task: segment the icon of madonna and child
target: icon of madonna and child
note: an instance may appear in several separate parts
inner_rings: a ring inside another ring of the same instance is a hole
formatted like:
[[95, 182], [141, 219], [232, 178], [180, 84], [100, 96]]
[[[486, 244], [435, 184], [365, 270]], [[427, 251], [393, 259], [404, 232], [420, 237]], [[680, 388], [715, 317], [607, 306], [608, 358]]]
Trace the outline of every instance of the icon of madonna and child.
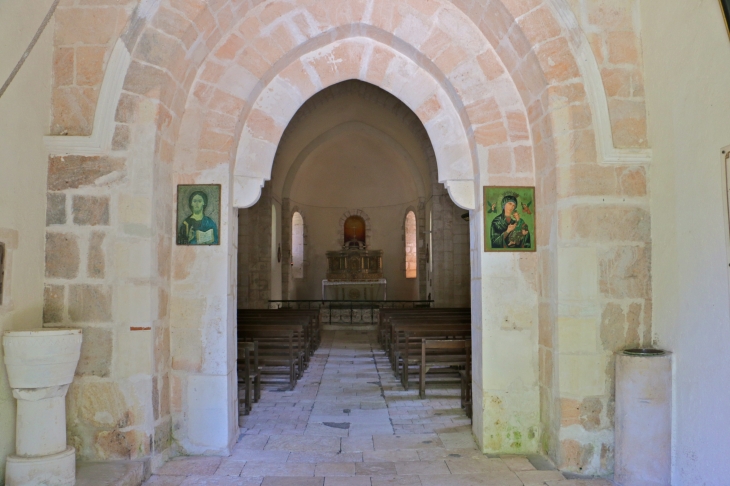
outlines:
[[534, 236], [535, 224], [534, 187], [484, 187], [485, 241], [485, 251], [536, 251], [536, 245]]
[[178, 218], [177, 245], [219, 245], [220, 201], [221, 185], [178, 185], [178, 206], [177, 210]]

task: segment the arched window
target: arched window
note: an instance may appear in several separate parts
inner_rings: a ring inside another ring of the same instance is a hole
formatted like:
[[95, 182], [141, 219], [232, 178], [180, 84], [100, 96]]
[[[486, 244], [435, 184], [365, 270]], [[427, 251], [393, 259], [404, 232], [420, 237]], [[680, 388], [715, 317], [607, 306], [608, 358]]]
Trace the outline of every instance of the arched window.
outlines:
[[359, 242], [359, 243], [366, 244], [366, 229], [365, 220], [359, 216], [351, 216], [346, 219], [344, 226], [344, 240], [343, 245], [348, 245]]
[[413, 211], [409, 211], [406, 217], [405, 224], [405, 246], [406, 268], [406, 278], [417, 278], [417, 257], [416, 218]]
[[304, 277], [303, 272], [304, 250], [304, 224], [302, 216], [299, 212], [294, 212], [292, 219], [292, 276], [296, 279], [300, 279]]

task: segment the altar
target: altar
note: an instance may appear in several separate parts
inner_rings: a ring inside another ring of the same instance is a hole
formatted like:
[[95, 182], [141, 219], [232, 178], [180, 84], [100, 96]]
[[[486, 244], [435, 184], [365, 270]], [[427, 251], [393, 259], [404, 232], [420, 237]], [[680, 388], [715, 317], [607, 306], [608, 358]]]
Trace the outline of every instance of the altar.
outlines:
[[368, 250], [363, 242], [353, 240], [342, 246], [342, 250], [330, 251], [326, 253], [328, 263], [327, 278], [322, 281], [322, 299], [327, 300], [347, 300], [351, 301], [364, 300], [387, 300], [387, 283], [383, 275], [381, 250]]
[[322, 300], [348, 300], [352, 301], [365, 300], [387, 300], [387, 283], [386, 279], [382, 279], [365, 281], [331, 281], [327, 279], [322, 281]]

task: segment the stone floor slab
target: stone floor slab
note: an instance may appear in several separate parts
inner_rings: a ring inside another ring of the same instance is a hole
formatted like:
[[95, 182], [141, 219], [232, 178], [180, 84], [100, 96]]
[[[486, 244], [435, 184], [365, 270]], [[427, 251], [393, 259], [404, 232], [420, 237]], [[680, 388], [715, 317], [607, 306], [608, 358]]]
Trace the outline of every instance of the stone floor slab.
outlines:
[[230, 457], [231, 460], [237, 460], [259, 462], [272, 462], [281, 463], [286, 462], [291, 453], [288, 451], [271, 451], [240, 449], [235, 449]]
[[348, 437], [349, 433], [350, 424], [346, 422], [327, 422], [330, 424], [337, 424], [335, 425], [347, 424], [347, 428], [342, 428], [331, 425], [327, 425], [323, 423], [310, 423], [306, 427], [304, 434], [306, 436], [318, 436], [341, 437]]
[[325, 478], [324, 486], [371, 486], [371, 481], [370, 477], [364, 476], [354, 476], [346, 477], [330, 476]]
[[304, 477], [265, 477], [260, 486], [324, 486], [324, 478]]
[[536, 469], [532, 463], [525, 457], [517, 456], [500, 456], [501, 460], [513, 471], [533, 471]]
[[300, 477], [314, 476], [315, 465], [306, 463], [292, 463], [288, 462], [283, 464], [266, 462], [247, 462], [241, 473], [241, 477], [257, 477], [280, 476], [302, 476]]
[[[524, 486], [544, 486], [547, 481], [561, 481], [565, 480], [564, 476], [558, 471], [540, 471], [534, 470], [532, 471], [515, 471], [518, 478], [523, 482]], [[591, 485], [595, 486], [595, 484]]]
[[311, 452], [340, 452], [340, 438], [336, 437], [308, 436], [306, 437], [298, 435], [280, 435], [276, 436], [271, 436], [264, 449], [270, 451]]
[[293, 452], [289, 454], [288, 462], [317, 463], [330, 463], [335, 462], [339, 463], [346, 462], [363, 462], [362, 453], [356, 452], [340, 452], [336, 453], [332, 452], [328, 453], [312, 452]]
[[445, 462], [452, 474], [464, 474], [513, 473], [501, 459], [487, 459], [477, 458], [467, 459], [463, 458], [461, 459], [446, 459]]
[[466, 449], [471, 448], [476, 449], [476, 445], [473, 437], [471, 431], [467, 432], [443, 433], [437, 434], [446, 449]]
[[476, 449], [453, 449], [449, 450], [440, 448], [436, 448], [432, 449], [420, 449], [416, 450], [419, 456], [419, 460], [424, 461], [443, 459], [468, 459], [489, 460], [486, 456]]
[[259, 477], [246, 478], [234, 477], [210, 476], [188, 476], [179, 486], [260, 486], [262, 482], [263, 478]]
[[341, 442], [342, 452], [357, 452], [372, 451], [374, 450], [373, 437], [361, 436], [359, 437], [353, 437], [343, 438]]
[[192, 475], [205, 476], [210, 476], [214, 474], [222, 462], [222, 458], [218, 457], [180, 457], [175, 458], [163, 465], [157, 473], [158, 475], [181, 476], [188, 476]]
[[180, 486], [182, 482], [187, 478], [183, 476], [152, 476], [149, 480], [144, 483], [145, 486]]
[[324, 477], [333, 476], [355, 476], [355, 463], [341, 462], [343, 463], [320, 463], [316, 464], [315, 472], [315, 476], [320, 476]]
[[373, 435], [374, 450], [387, 450], [410, 449], [444, 448], [444, 446], [437, 434], [413, 434], [409, 435], [397, 435], [393, 436], [387, 435]]
[[363, 461], [368, 462], [396, 462], [417, 461], [421, 460], [419, 457], [418, 451], [413, 449], [406, 450], [391, 450], [369, 451], [363, 452]]
[[442, 476], [437, 475], [423, 476], [419, 476], [422, 486], [524, 486], [514, 473], [510, 472], [507, 474], [486, 475], [482, 474]]
[[445, 462], [436, 460], [438, 461], [400, 462], [396, 463], [396, 470], [398, 475], [425, 475], [427, 474], [442, 475], [450, 474], [450, 471]]
[[394, 476], [398, 474], [394, 462], [364, 462], [362, 463], [355, 463], [355, 469], [356, 475], [379, 476]]
[[321, 345], [312, 358], [308, 368], [293, 390], [280, 391], [275, 388], [264, 387], [261, 398], [249, 415], [241, 418], [241, 437], [228, 458], [202, 457], [176, 458], [166, 464], [145, 485], [150, 486], [538, 486], [545, 486], [545, 480], [552, 486], [608, 486], [602, 481], [566, 480], [555, 470], [536, 470], [536, 463], [550, 464], [550, 460], [536, 461], [537, 456], [518, 456], [488, 457], [479, 451], [472, 435], [470, 422], [461, 409], [458, 389], [440, 388], [430, 391], [426, 399], [421, 400], [416, 389], [404, 390], [377, 342], [375, 333], [338, 331], [324, 333]]
[[418, 476], [393, 476], [391, 477], [372, 477], [371, 482], [372, 486], [421, 486], [422, 482]]
[[239, 441], [236, 446], [237, 449], [254, 450], [263, 450], [265, 446], [268, 441], [269, 437], [268, 435], [253, 435], [247, 434], [242, 437]]
[[240, 476], [244, 466], [245, 466], [246, 462], [245, 460], [240, 460], [229, 458], [224, 458], [215, 473], [216, 476], [231, 476], [236, 477]]
[[610, 481], [603, 479], [572, 479], [570, 480], [546, 481], [546, 486], [614, 486]]

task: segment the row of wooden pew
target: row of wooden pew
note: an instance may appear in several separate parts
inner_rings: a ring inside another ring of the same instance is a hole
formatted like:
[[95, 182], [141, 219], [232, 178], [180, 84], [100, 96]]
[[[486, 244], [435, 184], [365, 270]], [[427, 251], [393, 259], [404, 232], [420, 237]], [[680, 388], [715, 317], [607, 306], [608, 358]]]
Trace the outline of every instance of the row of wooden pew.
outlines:
[[409, 389], [410, 382], [414, 379], [419, 383], [419, 396], [424, 399], [427, 385], [453, 381], [459, 383], [461, 390], [461, 403], [467, 414], [471, 418], [471, 313], [469, 308], [422, 308], [420, 309], [381, 309], [378, 327], [378, 339], [389, 358], [394, 374], [399, 377], [405, 389]]
[[253, 404], [259, 400], [261, 384], [280, 385], [292, 390], [307, 367], [313, 354], [320, 344], [319, 310], [277, 309], [239, 309], [237, 314], [238, 352], [237, 362], [239, 397], [239, 415], [247, 415], [251, 411]]

